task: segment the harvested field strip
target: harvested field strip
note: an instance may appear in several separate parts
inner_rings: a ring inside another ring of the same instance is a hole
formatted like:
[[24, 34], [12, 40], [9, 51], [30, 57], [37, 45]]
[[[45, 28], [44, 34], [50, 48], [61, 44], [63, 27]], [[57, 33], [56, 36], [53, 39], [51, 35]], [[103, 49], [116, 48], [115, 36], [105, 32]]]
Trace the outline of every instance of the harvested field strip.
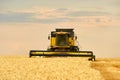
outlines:
[[69, 58], [36, 58], [20, 57], [0, 57], [0, 80], [31, 80], [104, 80], [99, 72], [99, 71], [96, 70], [91, 68], [91, 62], [86, 60], [87, 59], [79, 58], [73, 58], [75, 57]]
[[99, 59], [95, 62], [92, 62], [91, 67], [99, 71], [100, 71], [100, 72], [105, 79], [106, 80], [120, 80], [120, 59]]

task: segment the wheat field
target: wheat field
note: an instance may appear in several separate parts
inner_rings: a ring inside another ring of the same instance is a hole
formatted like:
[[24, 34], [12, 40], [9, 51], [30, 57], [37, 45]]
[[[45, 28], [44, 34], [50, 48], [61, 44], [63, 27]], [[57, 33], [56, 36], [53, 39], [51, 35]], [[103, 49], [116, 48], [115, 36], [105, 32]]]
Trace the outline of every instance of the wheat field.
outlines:
[[[94, 62], [89, 61], [85, 58], [73, 57], [61, 57], [43, 58], [32, 58], [20, 56], [0, 56], [0, 80], [106, 80], [105, 76], [102, 74], [106, 72], [101, 73], [99, 68], [100, 68], [101, 63], [100, 65], [97, 64], [102, 62], [98, 61]], [[118, 67], [120, 71], [120, 62], [118, 62], [119, 63]], [[117, 74], [119, 74], [118, 72]]]

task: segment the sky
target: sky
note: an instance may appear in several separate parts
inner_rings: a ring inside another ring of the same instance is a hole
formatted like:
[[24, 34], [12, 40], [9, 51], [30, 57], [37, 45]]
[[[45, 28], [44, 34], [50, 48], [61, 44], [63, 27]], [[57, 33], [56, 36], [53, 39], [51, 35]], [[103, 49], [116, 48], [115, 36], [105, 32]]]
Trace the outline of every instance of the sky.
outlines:
[[97, 58], [98, 57], [120, 57], [120, 5], [120, 0], [68, 0], [70, 1], [64, 0], [51, 0], [53, 1], [47, 0], [0, 0], [0, 55], [29, 55], [29, 51], [32, 50], [46, 50], [51, 42], [48, 39], [48, 35], [57, 28], [73, 28], [75, 32], [78, 37], [77, 43], [75, 44], [79, 46], [80, 50], [89, 50], [93, 51]]

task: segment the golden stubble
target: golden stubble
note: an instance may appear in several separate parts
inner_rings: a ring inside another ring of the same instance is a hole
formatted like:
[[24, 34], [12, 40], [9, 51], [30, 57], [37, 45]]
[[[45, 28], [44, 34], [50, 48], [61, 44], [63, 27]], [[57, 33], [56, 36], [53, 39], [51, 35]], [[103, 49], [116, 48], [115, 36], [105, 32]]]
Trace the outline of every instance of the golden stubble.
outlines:
[[120, 80], [120, 58], [101, 58], [97, 59], [97, 60], [98, 61], [92, 62], [91, 67], [99, 71], [105, 79], [106, 80]]

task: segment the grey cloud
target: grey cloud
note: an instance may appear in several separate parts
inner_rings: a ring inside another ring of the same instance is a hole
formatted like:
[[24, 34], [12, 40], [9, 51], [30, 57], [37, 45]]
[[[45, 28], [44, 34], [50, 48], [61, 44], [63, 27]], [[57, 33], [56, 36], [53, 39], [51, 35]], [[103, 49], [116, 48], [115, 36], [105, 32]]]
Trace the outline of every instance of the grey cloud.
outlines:
[[31, 13], [15, 13], [9, 12], [11, 13], [0, 13], [0, 22], [26, 22], [31, 21], [31, 16], [35, 14]]
[[101, 22], [101, 19], [97, 18], [96, 21], [97, 22]]
[[[86, 19], [86, 18], [82, 19], [84, 18], [79, 18], [79, 16], [94, 16], [107, 15], [111, 15], [109, 13], [105, 12], [95, 12], [81, 11], [70, 11], [70, 9], [68, 12], [64, 12], [66, 11], [69, 9], [63, 8], [58, 9], [54, 10], [57, 12], [61, 12], [62, 13], [63, 11], [63, 14], [61, 14], [65, 17], [59, 17], [58, 19], [58, 16], [47, 16], [45, 17], [49, 17], [44, 19], [38, 18], [40, 19], [33, 17], [37, 14], [33, 13], [17, 13], [13, 12], [5, 13], [0, 13], [0, 22], [31, 22], [46, 23], [47, 24], [48, 22], [48, 24], [51, 23], [65, 22], [70, 21], [75, 21], [86, 22]], [[98, 19], [94, 19], [95, 22], [101, 22], [101, 19], [97, 18]], [[39, 15], [43, 15], [41, 12]], [[90, 19], [88, 20], [87, 18], [87, 21], [91, 20]]]
[[[66, 18], [62, 18], [52, 17], [54, 16], [44, 19], [38, 19], [33, 16], [37, 15], [34, 13], [15, 13], [12, 12], [8, 13], [0, 13], [0, 22], [33, 22], [46, 23], [52, 23], [63, 22], [69, 20], [69, 18], [65, 17]], [[41, 13], [40, 15], [42, 15]]]
[[34, 22], [47, 23], [56, 23], [61, 22], [65, 22], [72, 19], [67, 18], [51, 18], [49, 19], [38, 19], [34, 20]]
[[77, 12], [73, 12], [66, 14], [69, 16], [75, 17], [82, 16], [99, 16], [108, 15], [112, 15], [110, 13], [104, 12], [98, 12], [86, 11], [75, 11]]
[[57, 9], [54, 11], [61, 12], [61, 13], [67, 11], [69, 9], [65, 8], [58, 8], [60, 9]]

